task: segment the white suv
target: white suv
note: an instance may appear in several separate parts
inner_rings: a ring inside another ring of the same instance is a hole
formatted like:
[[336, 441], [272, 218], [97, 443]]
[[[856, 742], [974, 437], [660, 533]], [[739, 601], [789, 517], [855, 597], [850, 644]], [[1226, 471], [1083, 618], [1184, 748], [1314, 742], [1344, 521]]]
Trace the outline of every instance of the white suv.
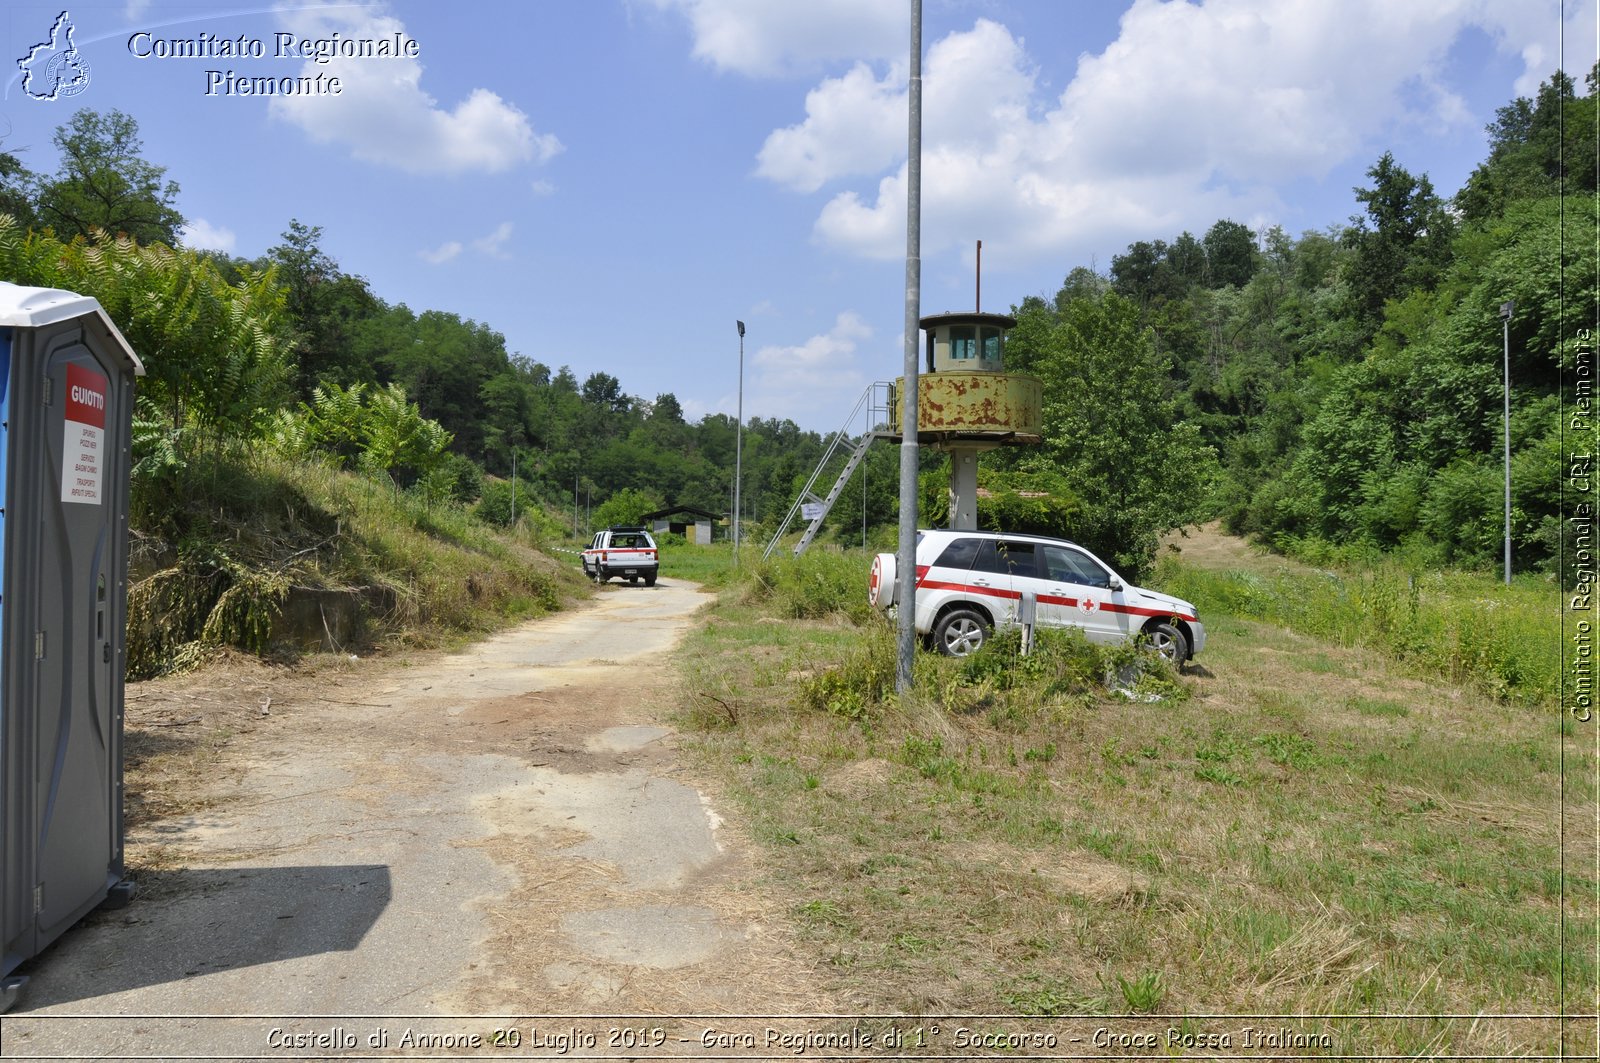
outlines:
[[[977, 650], [995, 628], [1015, 625], [1025, 596], [1031, 596], [1039, 627], [1079, 627], [1091, 642], [1110, 643], [1144, 636], [1162, 656], [1179, 664], [1202, 651], [1206, 634], [1192, 603], [1127, 584], [1114, 571], [1082, 547], [1068, 541], [1031, 535], [934, 530], [919, 532], [916, 552], [917, 578], [915, 630], [946, 656], [964, 656]], [[869, 580], [869, 599], [874, 607], [885, 611], [896, 604], [896, 555], [884, 552], [874, 557]]]

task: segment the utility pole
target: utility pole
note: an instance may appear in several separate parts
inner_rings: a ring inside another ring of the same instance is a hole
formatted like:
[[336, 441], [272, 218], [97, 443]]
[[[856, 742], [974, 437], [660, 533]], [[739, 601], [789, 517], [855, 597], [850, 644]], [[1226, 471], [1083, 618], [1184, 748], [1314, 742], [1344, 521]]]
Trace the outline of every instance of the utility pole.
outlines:
[[739, 339], [739, 366], [736, 444], [736, 467], [733, 511], [734, 567], [738, 568], [741, 542], [741, 530], [740, 523], [742, 499], [741, 495], [742, 481], [742, 407], [743, 355], [745, 324], [739, 319], [736, 323]]
[[1504, 448], [1504, 581], [1509, 586], [1511, 582], [1512, 567], [1511, 520], [1511, 467], [1510, 444], [1510, 403], [1511, 385], [1509, 373], [1509, 323], [1514, 310], [1514, 301], [1508, 300], [1501, 304], [1499, 313], [1503, 323], [1504, 357], [1503, 363], [1504, 379], [1504, 412], [1503, 416]]
[[914, 656], [916, 651], [915, 618], [918, 443], [917, 415], [919, 387], [921, 134], [922, 104], [922, 0], [911, 0], [911, 31], [908, 100], [907, 233], [904, 342], [900, 464], [900, 480], [897, 563], [898, 643], [896, 690], [903, 693], [912, 689]]

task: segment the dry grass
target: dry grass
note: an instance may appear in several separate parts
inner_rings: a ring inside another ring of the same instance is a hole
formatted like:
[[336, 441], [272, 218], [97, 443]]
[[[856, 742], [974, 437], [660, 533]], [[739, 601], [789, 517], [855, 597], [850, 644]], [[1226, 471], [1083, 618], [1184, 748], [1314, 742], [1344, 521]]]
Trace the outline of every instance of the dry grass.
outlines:
[[[964, 1013], [1116, 1014], [1153, 995], [1164, 1013], [1398, 1015], [1555, 1012], [1562, 976], [1560, 803], [1595, 808], [1593, 750], [1561, 734], [1546, 715], [1405, 671], [1374, 650], [1333, 646], [1271, 625], [1207, 612], [1211, 640], [1201, 666], [1182, 679], [1190, 697], [1148, 705], [1105, 698], [1039, 698], [1017, 713], [994, 690], [912, 697], [853, 722], [801, 707], [796, 676], [821, 674], [851, 648], [823, 626], [759, 624], [748, 607], [722, 607], [688, 648], [687, 699], [711, 683], [738, 716], [704, 732], [699, 753], [743, 807], [784, 872], [777, 879], [806, 943], [832, 969], [836, 994], [862, 1010]], [[1345, 1053], [1542, 1053], [1561, 1047], [1556, 1020], [1331, 1018], [1301, 1022]], [[1593, 996], [1595, 924], [1592, 840], [1568, 825], [1566, 985]], [[1209, 544], [1216, 561], [1250, 566], [1258, 560], [1236, 545]], [[1594, 1043], [1569, 1029], [1568, 1051]], [[919, 682], [953, 682], [946, 671]]]

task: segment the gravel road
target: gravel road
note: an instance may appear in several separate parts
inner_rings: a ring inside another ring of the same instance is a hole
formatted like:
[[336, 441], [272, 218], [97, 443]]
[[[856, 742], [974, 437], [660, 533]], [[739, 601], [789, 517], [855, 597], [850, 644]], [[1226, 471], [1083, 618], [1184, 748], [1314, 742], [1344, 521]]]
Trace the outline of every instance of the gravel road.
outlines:
[[23, 970], [31, 976], [16, 1009], [0, 1021], [0, 1056], [233, 1058], [401, 1055], [507, 1037], [615, 1036], [614, 1027], [657, 1033], [648, 1016], [818, 1010], [819, 1000], [739, 836], [680, 762], [667, 718], [674, 683], [666, 658], [705, 599], [692, 584], [664, 580], [653, 588], [611, 587], [574, 611], [527, 624], [453, 655], [343, 663], [304, 674], [263, 671], [231, 682], [173, 681], [130, 691], [130, 717], [181, 743], [189, 708], [251, 722], [228, 730], [197, 789], [202, 812], [143, 821], [130, 832], [130, 852], [157, 859], [130, 908], [93, 915]]

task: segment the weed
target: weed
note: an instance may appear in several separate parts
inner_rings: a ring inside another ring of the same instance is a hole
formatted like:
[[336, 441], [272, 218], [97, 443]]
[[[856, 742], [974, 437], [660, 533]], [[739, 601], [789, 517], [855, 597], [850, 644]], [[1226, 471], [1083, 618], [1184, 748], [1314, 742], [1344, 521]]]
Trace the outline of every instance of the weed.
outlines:
[[1242, 786], [1245, 782], [1244, 777], [1237, 772], [1217, 764], [1204, 764], [1195, 770], [1195, 777], [1203, 781], [1212, 782], [1227, 786]]
[[1018, 1014], [1042, 1016], [1091, 1015], [1102, 1014], [1109, 1010], [1107, 997], [1079, 993], [1066, 983], [1034, 978], [1027, 984], [1000, 993], [1000, 999]]
[[852, 922], [841, 908], [830, 900], [814, 900], [801, 905], [796, 910], [797, 914], [807, 922], [834, 927], [848, 927]]
[[1160, 972], [1146, 972], [1131, 981], [1120, 976], [1116, 979], [1124, 1001], [1131, 1012], [1140, 1013], [1152, 1013], [1158, 1009], [1167, 989]]
[[1254, 744], [1262, 748], [1270, 761], [1281, 766], [1303, 769], [1309, 768], [1317, 762], [1314, 743], [1305, 736], [1275, 733], [1268, 733], [1255, 737]]
[[881, 627], [870, 632], [864, 644], [839, 665], [806, 682], [801, 696], [810, 707], [851, 719], [861, 719], [881, 705], [893, 688], [896, 671], [896, 646], [888, 630]]

